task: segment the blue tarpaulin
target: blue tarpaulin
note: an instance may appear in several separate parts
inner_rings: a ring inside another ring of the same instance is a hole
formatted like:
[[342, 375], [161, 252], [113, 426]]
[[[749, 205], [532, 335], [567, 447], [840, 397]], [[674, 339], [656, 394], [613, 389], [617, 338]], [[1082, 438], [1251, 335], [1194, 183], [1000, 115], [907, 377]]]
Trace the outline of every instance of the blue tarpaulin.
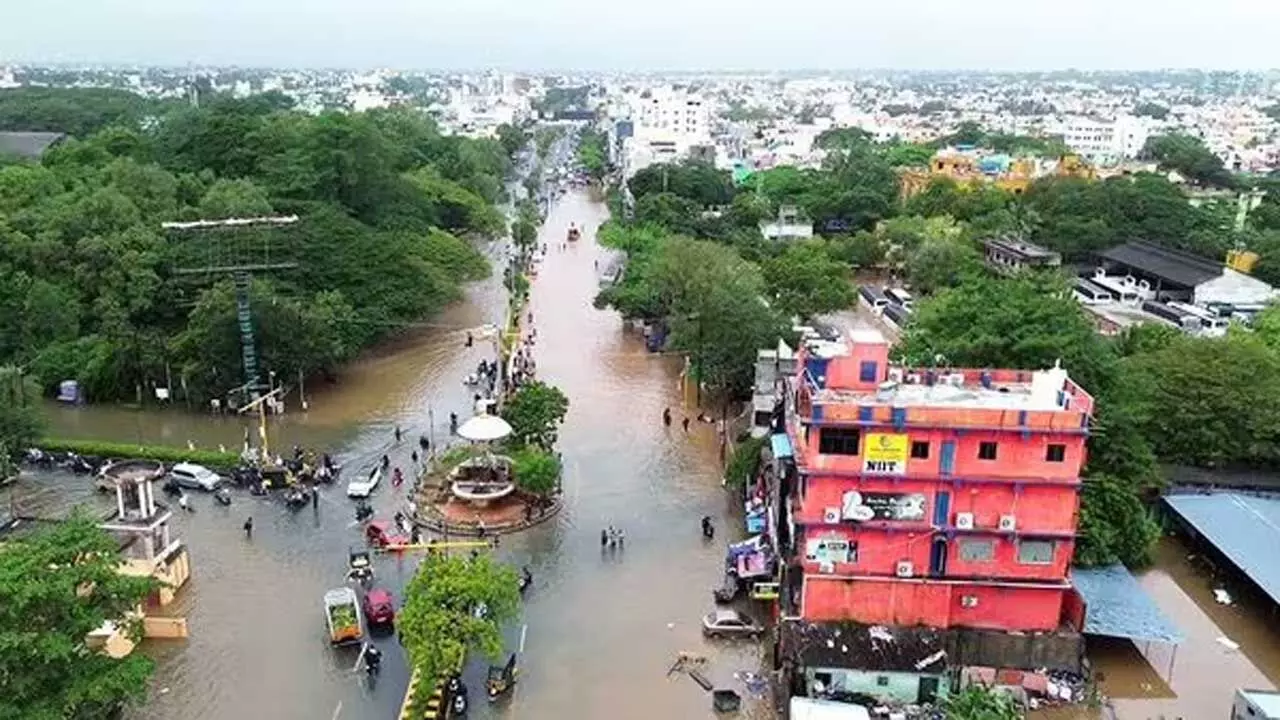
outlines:
[[1073, 568], [1071, 572], [1072, 583], [1085, 602], [1084, 634], [1107, 637], [1124, 638], [1137, 641], [1155, 641], [1177, 645], [1183, 640], [1182, 634], [1163, 614], [1128, 570], [1121, 563], [1097, 568]]
[[793, 458], [793, 449], [788, 436], [782, 433], [772, 435], [770, 440], [772, 453], [775, 459]]
[[1276, 560], [1276, 551], [1280, 546], [1280, 499], [1252, 496], [1233, 493], [1219, 493], [1203, 495], [1171, 495], [1164, 498], [1165, 503], [1185, 522], [1210, 543], [1275, 602], [1280, 603], [1280, 564]]

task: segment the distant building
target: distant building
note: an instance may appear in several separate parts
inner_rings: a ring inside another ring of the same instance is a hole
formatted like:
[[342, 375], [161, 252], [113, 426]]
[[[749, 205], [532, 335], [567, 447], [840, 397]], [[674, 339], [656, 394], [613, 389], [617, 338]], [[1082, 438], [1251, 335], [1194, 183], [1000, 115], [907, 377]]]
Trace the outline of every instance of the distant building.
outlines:
[[1144, 120], [1130, 116], [1122, 116], [1112, 121], [1101, 121], [1088, 118], [1073, 118], [1063, 125], [1063, 136], [1065, 144], [1075, 152], [1095, 163], [1114, 164], [1123, 160], [1135, 158], [1142, 150], [1150, 134], [1149, 126]]
[[0, 156], [10, 156], [25, 160], [39, 160], [47, 150], [68, 138], [66, 134], [57, 132], [0, 132]]
[[771, 240], [788, 240], [812, 238], [814, 234], [814, 227], [812, 222], [797, 208], [793, 206], [781, 206], [777, 218], [759, 223], [760, 231], [765, 238]]
[[1058, 253], [1034, 244], [1011, 238], [993, 238], [984, 241], [986, 263], [990, 267], [1002, 272], [1031, 268], [1057, 267], [1061, 265], [1061, 257]]

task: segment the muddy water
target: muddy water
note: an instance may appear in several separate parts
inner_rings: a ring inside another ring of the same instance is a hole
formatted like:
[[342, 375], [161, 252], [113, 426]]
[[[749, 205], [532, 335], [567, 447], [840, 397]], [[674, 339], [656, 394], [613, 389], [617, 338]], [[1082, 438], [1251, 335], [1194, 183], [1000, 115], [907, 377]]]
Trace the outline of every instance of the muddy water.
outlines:
[[[566, 467], [566, 509], [552, 521], [503, 541], [499, 555], [517, 565], [529, 565], [536, 579], [526, 603], [522, 680], [507, 704], [474, 708], [472, 716], [601, 718], [710, 717], [710, 697], [688, 678], [664, 675], [676, 652], [689, 649], [711, 657], [706, 674], [719, 686], [733, 686], [733, 671], [759, 667], [759, 648], [747, 643], [708, 643], [701, 638], [697, 618], [711, 607], [710, 589], [717, 581], [724, 545], [702, 543], [697, 523], [704, 514], [717, 519], [719, 541], [734, 532], [715, 457], [713, 431], [696, 423], [689, 437], [660, 423], [663, 407], [679, 409], [678, 360], [648, 354], [615, 315], [590, 307], [596, 289], [594, 229], [604, 218], [603, 207], [573, 193], [552, 208], [542, 240], [551, 247], [533, 291], [539, 373], [568, 393], [572, 407], [560, 436]], [[197, 496], [196, 512], [175, 518], [176, 533], [190, 545], [195, 573], [174, 610], [189, 617], [191, 637], [187, 642], [146, 645], [158, 662], [151, 702], [133, 715], [141, 720], [275, 718], [393, 718], [409, 677], [395, 638], [379, 639], [385, 658], [382, 675], [373, 687], [351, 670], [355, 654], [326, 647], [319, 597], [329, 588], [341, 585], [348, 548], [362, 543], [341, 487], [334, 486], [317, 508], [290, 513], [277, 503], [239, 495], [229, 509]], [[272, 424], [272, 442], [334, 448], [345, 466], [359, 472], [388, 452], [394, 465], [406, 467], [418, 433], [444, 437], [450, 410], [466, 416], [467, 393], [460, 380], [493, 351], [487, 347], [462, 348], [465, 329], [501, 319], [503, 299], [497, 280], [473, 286], [467, 300], [393, 347], [353, 365], [335, 387], [309, 391], [310, 411], [290, 413]], [[174, 412], [140, 412], [97, 407], [55, 411], [53, 421], [57, 434], [128, 441], [239, 445], [242, 421]], [[54, 476], [23, 479], [16, 492], [25, 511], [51, 511], [77, 500], [96, 500], [83, 479]], [[378, 560], [378, 583], [399, 594], [414, 561]], [[626, 550], [602, 555], [598, 532], [609, 523], [626, 529]], [[374, 505], [385, 516], [404, 499], [386, 484], [375, 493]], [[571, 221], [587, 228], [577, 246], [557, 249]], [[239, 526], [251, 514], [256, 524], [253, 540], [245, 540]], [[394, 446], [392, 427], [403, 426], [407, 441]], [[480, 667], [473, 667], [467, 677], [478, 693]], [[514, 627], [509, 638], [514, 648], [522, 634]]]

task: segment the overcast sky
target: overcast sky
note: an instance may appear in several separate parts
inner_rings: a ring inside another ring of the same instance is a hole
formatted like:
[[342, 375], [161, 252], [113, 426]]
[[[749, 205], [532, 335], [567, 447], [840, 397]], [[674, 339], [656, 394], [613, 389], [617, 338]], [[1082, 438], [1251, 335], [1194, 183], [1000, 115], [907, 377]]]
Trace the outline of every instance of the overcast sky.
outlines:
[[1006, 69], [1120, 69], [1186, 67], [1254, 69], [1280, 66], [1280, 0], [603, 0], [0, 0], [0, 60], [33, 61], [327, 67], [465, 68], [641, 70], [650, 69], [799, 69], [803, 68]]

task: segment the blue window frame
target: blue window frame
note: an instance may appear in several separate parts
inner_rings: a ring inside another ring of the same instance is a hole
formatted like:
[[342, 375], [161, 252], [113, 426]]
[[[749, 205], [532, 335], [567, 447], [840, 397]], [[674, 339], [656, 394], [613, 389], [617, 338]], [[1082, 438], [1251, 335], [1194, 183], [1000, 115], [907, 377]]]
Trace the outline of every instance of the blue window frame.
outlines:
[[863, 361], [860, 365], [860, 382], [876, 382], [878, 378], [878, 363], [874, 361]]

